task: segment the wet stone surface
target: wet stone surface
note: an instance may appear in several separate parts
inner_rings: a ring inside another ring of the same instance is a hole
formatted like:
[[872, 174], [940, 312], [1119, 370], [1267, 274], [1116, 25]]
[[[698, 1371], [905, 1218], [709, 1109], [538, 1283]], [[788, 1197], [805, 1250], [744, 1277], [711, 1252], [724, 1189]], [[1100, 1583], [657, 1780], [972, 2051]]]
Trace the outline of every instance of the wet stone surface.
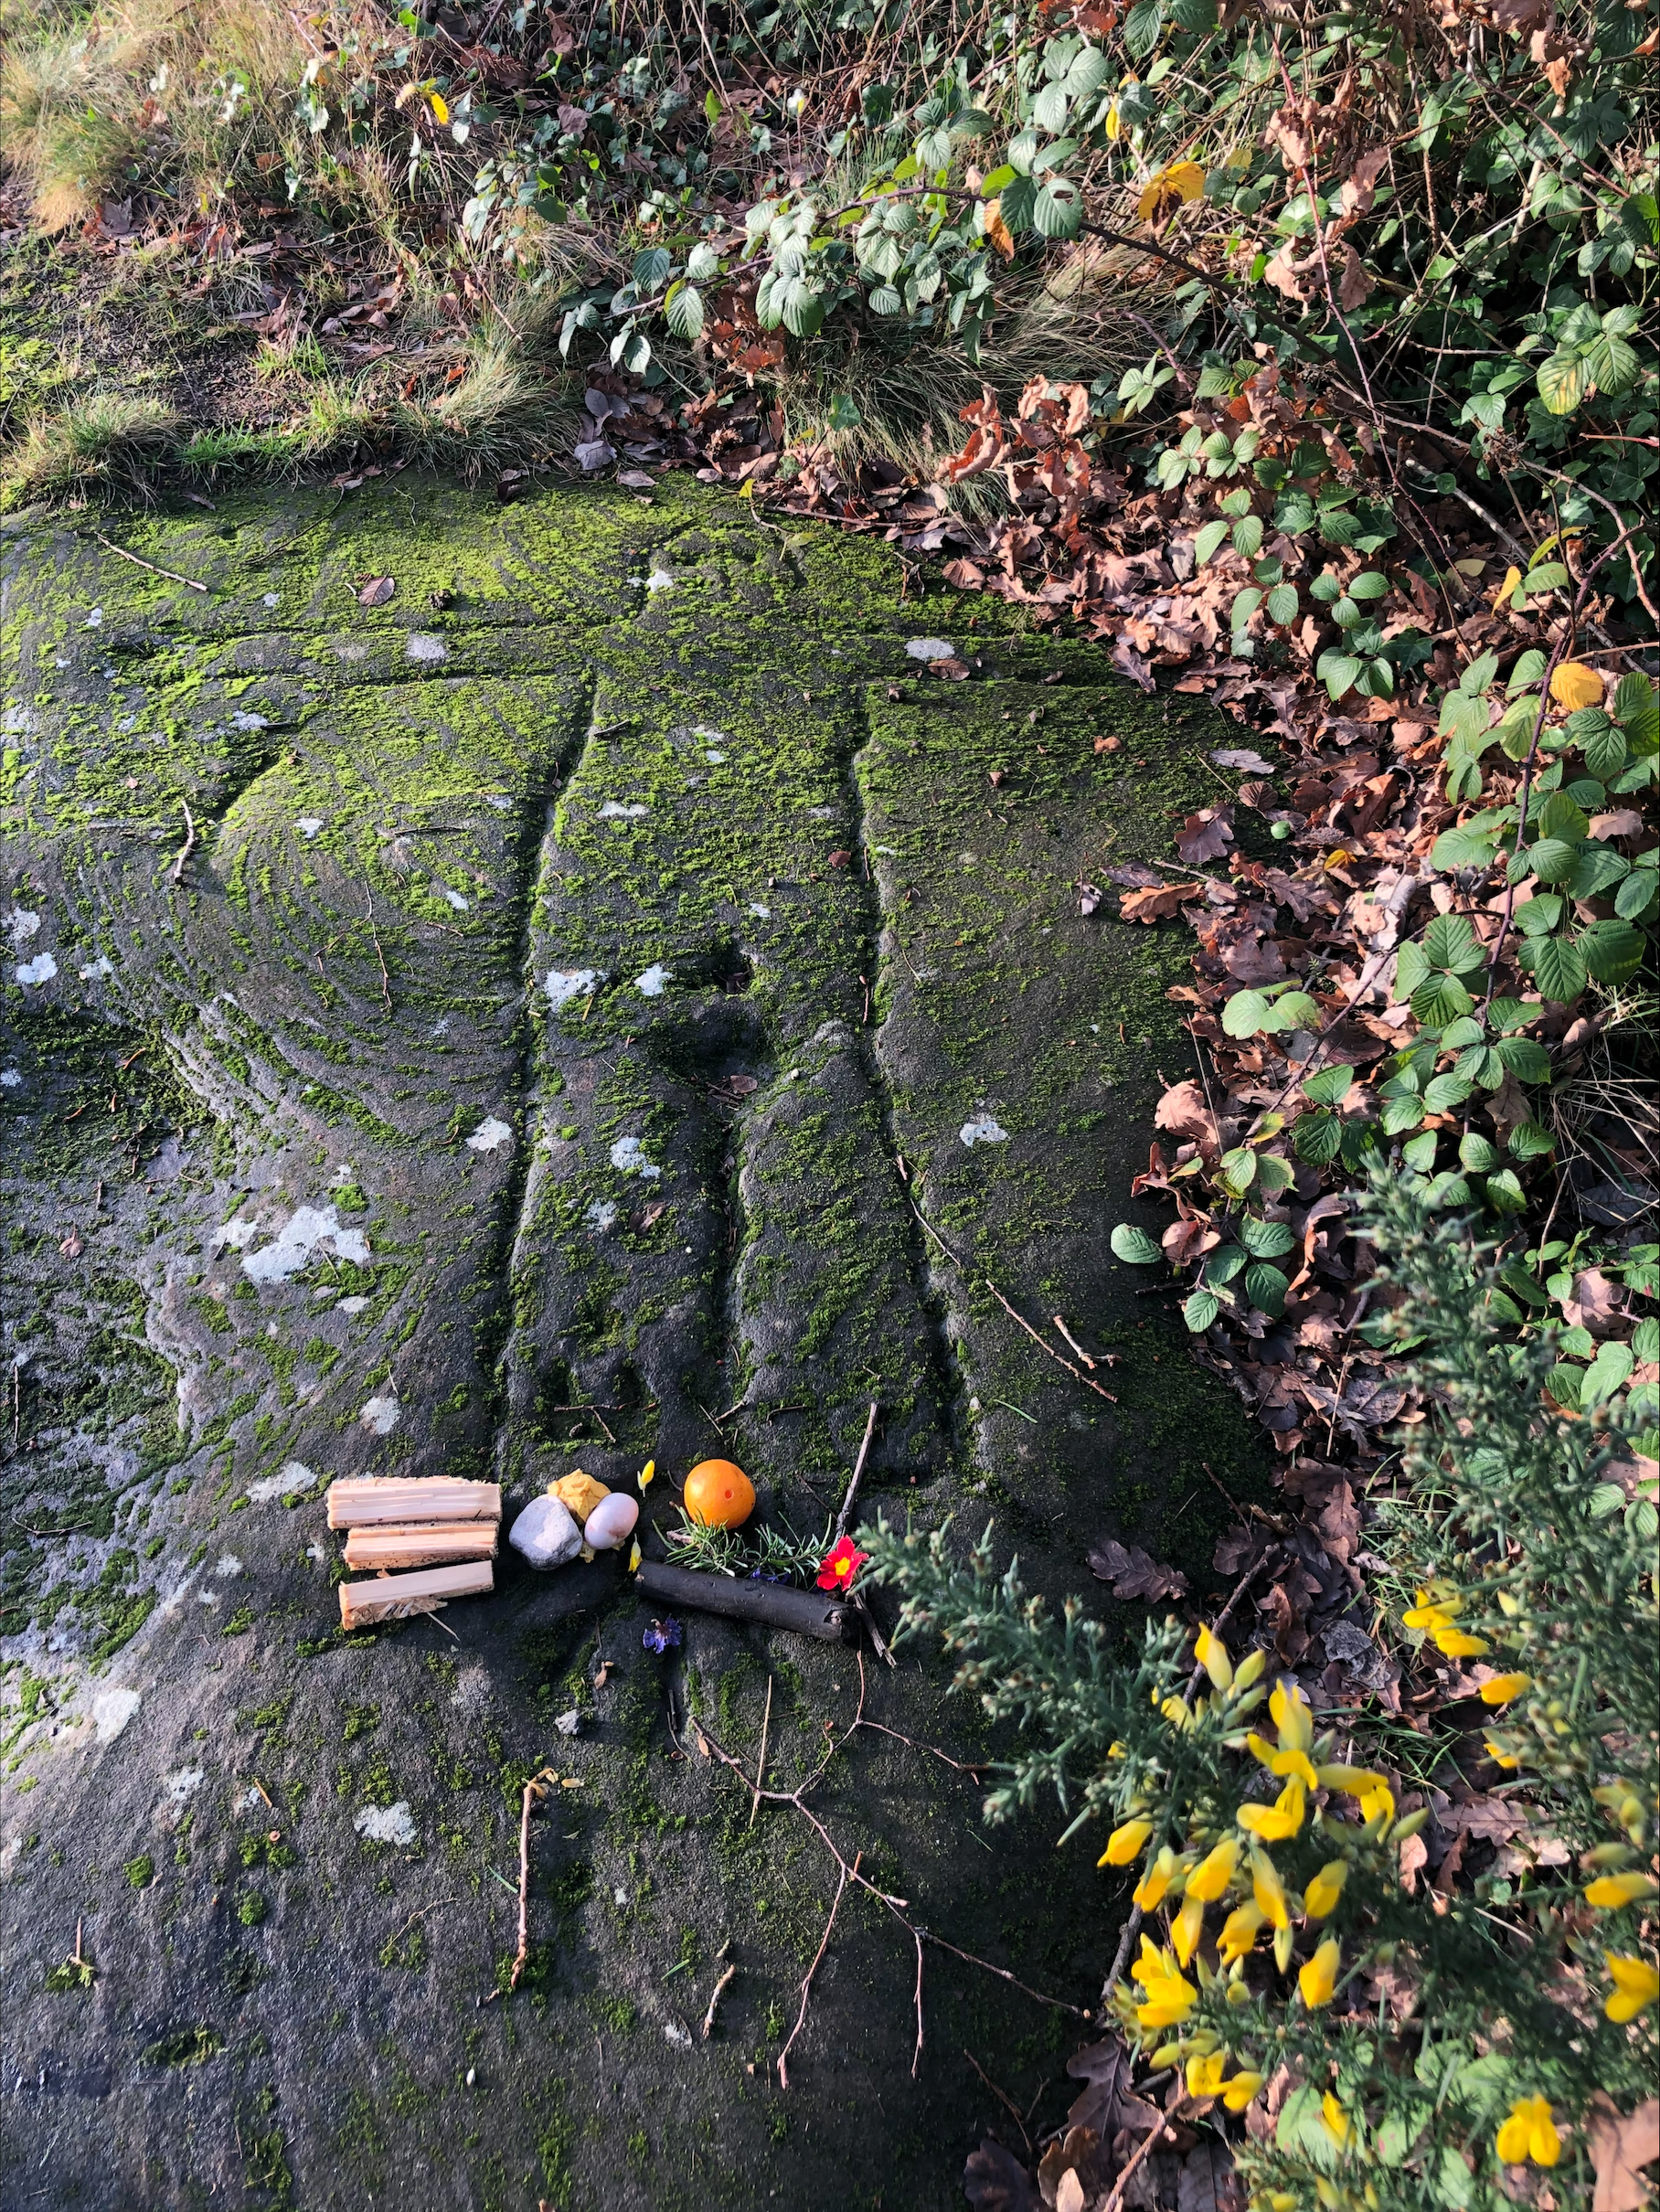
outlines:
[[[1259, 1479], [1234, 1409], [1192, 1369], [1165, 1304], [1107, 1254], [1159, 1080], [1186, 1067], [1163, 936], [1079, 912], [1072, 880], [1106, 859], [1161, 853], [1170, 810], [1203, 800], [1213, 733], [1127, 696], [1090, 649], [1016, 635], [991, 602], [906, 597], [883, 548], [755, 526], [691, 485], [494, 504], [411, 478], [374, 492], [223, 500], [211, 516], [123, 518], [111, 535], [206, 593], [119, 560], [71, 526], [14, 522], [5, 549], [0, 1126], [4, 1135], [3, 1849], [7, 1991], [3, 2203], [101, 2206], [946, 2206], [994, 2103], [964, 2051], [1052, 2124], [1079, 2022], [931, 1950], [918, 2075], [911, 1941], [868, 1897], [845, 1903], [784, 2092], [774, 2069], [835, 1883], [809, 1824], [750, 1801], [682, 1731], [689, 1711], [753, 1769], [770, 1676], [769, 1778], [793, 1787], [857, 1706], [854, 1653], [697, 1616], [663, 1658], [617, 1558], [537, 1575], [504, 1543], [494, 1597], [342, 1640], [323, 1491], [346, 1473], [493, 1475], [515, 1511], [569, 1467], [622, 1484], [655, 1456], [645, 1524], [670, 1521], [676, 1480], [711, 1452], [750, 1470], [765, 1512], [815, 1528], [835, 1509], [873, 1398], [884, 1410], [866, 1485], [869, 1510], [999, 1528], [1036, 1585], [1112, 1613], [1083, 1564], [1101, 1533], [1141, 1541], [1186, 1566], [1202, 1594], [1222, 1508], [1201, 1462], [1238, 1486]], [[1053, 1807], [988, 1834], [972, 1779], [886, 1735], [856, 1735], [813, 1800], [842, 1845], [931, 1930], [1077, 2006], [1094, 2003], [1116, 1898]], [[998, 1751], [934, 1654], [908, 1651], [897, 1674], [867, 1664], [867, 1714], [967, 1760]], [[533, 1826], [532, 1961], [518, 1993], [486, 2003], [516, 1943], [519, 1784], [546, 1764], [569, 1780]], [[1080, 1389], [1007, 1319], [991, 1283], [1040, 1330], [1059, 1313], [1103, 1367], [1115, 1404]], [[942, 637], [973, 663], [969, 682], [940, 681], [912, 642]], [[732, 1962], [714, 2037], [698, 2032], [712, 1985]], [[397, 581], [383, 607], [356, 601], [367, 576]]]

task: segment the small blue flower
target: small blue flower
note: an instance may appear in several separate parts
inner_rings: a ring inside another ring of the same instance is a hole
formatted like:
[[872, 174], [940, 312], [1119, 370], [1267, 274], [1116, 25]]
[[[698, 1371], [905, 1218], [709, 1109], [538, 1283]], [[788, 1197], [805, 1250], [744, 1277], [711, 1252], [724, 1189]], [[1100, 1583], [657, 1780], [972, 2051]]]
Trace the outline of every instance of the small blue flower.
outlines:
[[759, 1566], [751, 1569], [748, 1579], [776, 1584], [784, 1579], [781, 1574], [766, 1570]]
[[643, 1632], [643, 1643], [645, 1648], [660, 1654], [681, 1644], [682, 1631], [680, 1622], [672, 1616], [660, 1621], [654, 1618]]

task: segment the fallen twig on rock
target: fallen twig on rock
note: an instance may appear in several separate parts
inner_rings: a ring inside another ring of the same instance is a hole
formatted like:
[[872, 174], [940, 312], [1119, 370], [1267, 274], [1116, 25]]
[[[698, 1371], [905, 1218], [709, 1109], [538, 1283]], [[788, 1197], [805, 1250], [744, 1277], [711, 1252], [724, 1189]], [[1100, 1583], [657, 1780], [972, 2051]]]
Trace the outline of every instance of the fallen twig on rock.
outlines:
[[858, 1869], [862, 1859], [862, 1851], [857, 1854], [850, 1868], [841, 1862], [837, 1888], [817, 1951], [809, 1966], [802, 1985], [800, 2007], [797, 2019], [778, 2058], [777, 2066], [781, 2088], [788, 2090], [787, 2058], [805, 2022], [812, 1982], [827, 1948], [843, 1896], [849, 1879], [859, 1880]]
[[92, 535], [98, 543], [110, 552], [149, 572], [176, 582], [203, 595], [208, 595], [209, 587], [206, 584], [154, 563], [118, 546], [99, 532], [93, 531]]
[[510, 1973], [508, 1986], [510, 1992], [516, 1990], [528, 1958], [529, 1831], [532, 1805], [548, 1782], [558, 1779], [556, 1771], [546, 1767], [537, 1775], [527, 1780], [523, 1786], [520, 1833], [520, 1870], [519, 1874], [517, 1948]]
[[714, 1986], [702, 2024], [701, 2033], [703, 2039], [709, 2039], [714, 2032], [718, 2005], [722, 1995], [737, 1973], [738, 1965], [734, 1962], [726, 1967]]

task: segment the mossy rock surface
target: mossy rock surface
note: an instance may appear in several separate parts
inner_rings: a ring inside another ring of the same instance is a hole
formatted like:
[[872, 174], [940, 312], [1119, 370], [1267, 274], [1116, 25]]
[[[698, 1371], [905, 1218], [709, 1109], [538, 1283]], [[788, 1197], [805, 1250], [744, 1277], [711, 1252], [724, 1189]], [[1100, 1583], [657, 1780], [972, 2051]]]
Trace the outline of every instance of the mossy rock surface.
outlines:
[[[911, 1941], [867, 1895], [845, 1903], [783, 2092], [774, 2066], [834, 1890], [835, 1866], [803, 1819], [763, 1808], [697, 1749], [691, 1713], [753, 1770], [771, 1676], [770, 1776], [793, 1786], [857, 1707], [855, 1654], [693, 1615], [668, 1662], [642, 1648], [646, 1614], [613, 1558], [539, 1578], [504, 1547], [494, 1597], [343, 1641], [322, 1493], [341, 1473], [468, 1472], [505, 1483], [509, 1512], [570, 1466], [625, 1484], [654, 1456], [646, 1521], [665, 1524], [689, 1464], [717, 1452], [750, 1469], [765, 1512], [818, 1527], [836, 1507], [873, 1398], [883, 1408], [865, 1505], [975, 1532], [992, 1514], [1032, 1584], [1114, 1615], [1084, 1557], [1108, 1533], [1179, 1560], [1202, 1598], [1225, 1509], [1204, 1468], [1247, 1494], [1262, 1475], [1236, 1409], [1192, 1365], [1169, 1303], [1107, 1252], [1160, 1085], [1191, 1065], [1168, 989], [1186, 956], [1175, 934], [1080, 915], [1075, 883], [1111, 860], [1162, 855], [1172, 811], [1208, 798], [1217, 725], [1130, 695], [1091, 647], [1025, 636], [995, 603], [908, 591], [883, 547], [762, 526], [695, 484], [494, 502], [410, 478], [99, 524], [150, 569], [114, 557], [86, 525], [23, 518], [5, 533], [5, 1074], [4, 1876], [10, 1999], [5, 2203], [466, 2207], [953, 2204], [963, 2154], [998, 2113], [963, 2051], [1053, 2124], [1080, 2021], [931, 1949], [917, 2074]], [[841, 1846], [931, 1930], [1078, 2007], [1093, 2006], [1122, 1898], [1055, 1807], [986, 1832], [974, 1780], [890, 1736], [858, 1732], [813, 1799]], [[865, 1661], [867, 1714], [964, 1762], [1000, 1752], [933, 1653], [905, 1651], [897, 1673]], [[532, 1962], [516, 1994], [490, 1998], [516, 1941], [519, 1784], [546, 1764], [569, 1781], [533, 1826]], [[1058, 1314], [1100, 1365], [1082, 1388], [1009, 1319], [999, 1293], [1059, 1350]], [[705, 2041], [708, 1994], [727, 1961], [739, 1969]], [[929, 673], [942, 643], [971, 665], [966, 682]], [[79, 1922], [96, 1978], [63, 1973]]]

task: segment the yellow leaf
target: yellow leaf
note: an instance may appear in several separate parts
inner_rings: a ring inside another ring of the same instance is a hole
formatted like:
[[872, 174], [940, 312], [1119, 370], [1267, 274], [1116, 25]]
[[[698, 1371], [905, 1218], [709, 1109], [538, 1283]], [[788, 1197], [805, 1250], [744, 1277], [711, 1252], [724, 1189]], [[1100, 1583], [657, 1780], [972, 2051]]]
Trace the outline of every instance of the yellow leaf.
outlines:
[[1122, 133], [1122, 124], [1118, 107], [1115, 101], [1110, 108], [1103, 125], [1104, 131], [1109, 142], [1116, 143]]
[[1604, 693], [1603, 684], [1599, 673], [1585, 665], [1574, 662], [1564, 662], [1554, 671], [1550, 684], [1551, 696], [1559, 705], [1570, 711], [1601, 704]]
[[434, 91], [430, 96], [430, 106], [434, 119], [440, 125], [449, 123], [451, 112], [448, 104], [442, 95]]
[[1507, 570], [1504, 580], [1493, 595], [1492, 605], [1495, 609], [1507, 599], [1521, 580], [1521, 570], [1513, 565]]
[[984, 235], [995, 249], [1006, 261], [1013, 260], [1016, 241], [1001, 212], [1000, 198], [994, 198], [985, 204], [984, 214]]
[[1181, 162], [1171, 165], [1152, 178], [1144, 188], [1138, 199], [1138, 214], [1142, 220], [1156, 220], [1166, 207], [1174, 207], [1199, 198], [1205, 189], [1205, 173], [1201, 165], [1193, 162]]

